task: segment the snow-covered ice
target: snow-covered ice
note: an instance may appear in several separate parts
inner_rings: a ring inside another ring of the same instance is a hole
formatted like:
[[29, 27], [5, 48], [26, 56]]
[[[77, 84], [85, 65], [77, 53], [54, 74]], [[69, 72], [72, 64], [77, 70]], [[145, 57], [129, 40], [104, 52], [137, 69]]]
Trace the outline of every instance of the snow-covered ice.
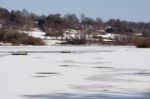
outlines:
[[[17, 46], [1, 46], [0, 49], [0, 93], [0, 99], [149, 99], [150, 87], [150, 49], [138, 49], [132, 46]], [[14, 56], [8, 53], [12, 51], [31, 51], [27, 56]], [[74, 53], [59, 53], [63, 50], [70, 50]], [[48, 51], [50, 53], [44, 53]], [[40, 53], [35, 53], [39, 51]]]

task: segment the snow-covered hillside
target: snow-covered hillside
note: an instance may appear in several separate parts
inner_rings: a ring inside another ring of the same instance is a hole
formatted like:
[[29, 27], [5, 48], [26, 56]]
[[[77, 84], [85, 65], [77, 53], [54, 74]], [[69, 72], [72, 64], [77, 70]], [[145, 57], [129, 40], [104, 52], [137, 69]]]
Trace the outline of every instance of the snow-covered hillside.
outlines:
[[36, 37], [37, 38], [44, 39], [45, 38], [45, 34], [47, 34], [41, 30], [37, 28], [35, 28], [31, 31], [20, 31], [23, 32], [29, 35], [30, 36]]

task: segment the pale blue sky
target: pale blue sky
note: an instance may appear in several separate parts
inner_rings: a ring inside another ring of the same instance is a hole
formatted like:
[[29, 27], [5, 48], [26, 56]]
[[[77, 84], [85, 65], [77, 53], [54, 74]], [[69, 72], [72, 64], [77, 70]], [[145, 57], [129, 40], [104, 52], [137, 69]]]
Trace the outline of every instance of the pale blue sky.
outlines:
[[20, 10], [24, 8], [28, 10], [37, 14], [43, 14], [47, 15], [51, 13], [51, 14], [60, 13], [64, 15], [64, 14], [71, 13], [77, 14], [79, 16], [83, 13], [87, 16], [95, 18], [98, 17], [102, 18], [103, 20], [107, 20], [111, 18], [119, 18], [123, 20], [135, 21], [139, 21], [150, 22], [150, 0], [0, 0], [0, 7], [3, 7], [9, 9], [9, 10], [14, 9]]

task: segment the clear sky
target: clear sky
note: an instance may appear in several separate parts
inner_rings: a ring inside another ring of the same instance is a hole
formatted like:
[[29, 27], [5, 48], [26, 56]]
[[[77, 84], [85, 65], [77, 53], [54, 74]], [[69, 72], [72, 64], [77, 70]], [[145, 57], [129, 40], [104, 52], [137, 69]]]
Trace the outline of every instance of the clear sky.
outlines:
[[10, 10], [14, 9], [17, 10], [21, 10], [25, 8], [26, 9], [30, 11], [40, 15], [43, 14], [47, 15], [51, 13], [51, 14], [60, 13], [64, 15], [64, 14], [71, 13], [77, 14], [79, 16], [83, 13], [87, 16], [94, 18], [99, 17], [103, 19], [103, 20], [107, 20], [111, 18], [119, 18], [123, 20], [135, 21], [138, 22], [142, 21], [146, 22], [150, 22], [150, 0], [0, 0], [0, 7], [2, 7], [6, 8]]

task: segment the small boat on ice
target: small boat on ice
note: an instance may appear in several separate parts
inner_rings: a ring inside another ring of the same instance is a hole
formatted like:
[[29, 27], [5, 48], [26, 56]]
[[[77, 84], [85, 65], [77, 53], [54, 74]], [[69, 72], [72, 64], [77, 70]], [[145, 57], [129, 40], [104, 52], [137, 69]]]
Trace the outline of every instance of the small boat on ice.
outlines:
[[28, 53], [24, 51], [20, 51], [16, 52], [12, 52], [11, 55], [28, 55]]
[[61, 53], [71, 53], [71, 51], [69, 50], [65, 50], [61, 51]]

